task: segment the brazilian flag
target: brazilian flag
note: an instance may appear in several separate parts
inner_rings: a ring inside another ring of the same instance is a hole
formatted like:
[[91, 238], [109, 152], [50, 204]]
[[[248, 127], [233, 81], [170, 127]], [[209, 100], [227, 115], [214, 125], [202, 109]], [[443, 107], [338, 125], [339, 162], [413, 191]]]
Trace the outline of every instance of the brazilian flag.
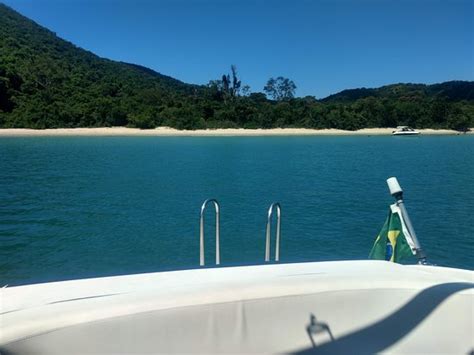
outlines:
[[376, 239], [372, 249], [369, 255], [369, 258], [374, 259], [385, 260], [393, 262], [399, 262], [403, 259], [415, 254], [415, 246], [412, 238], [405, 224], [399, 207], [395, 204], [390, 206], [390, 210], [387, 218], [379, 234]]

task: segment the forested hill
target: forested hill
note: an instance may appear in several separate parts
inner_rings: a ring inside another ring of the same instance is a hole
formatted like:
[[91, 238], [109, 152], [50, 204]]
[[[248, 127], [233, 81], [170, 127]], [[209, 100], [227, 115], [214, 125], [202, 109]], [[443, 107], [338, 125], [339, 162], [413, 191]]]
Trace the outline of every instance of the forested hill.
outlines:
[[83, 127], [123, 125], [148, 128], [165, 125], [183, 129], [234, 127], [256, 128], [293, 127], [355, 129], [366, 127], [391, 127], [399, 125], [410, 125], [415, 127], [450, 128], [462, 130], [474, 126], [474, 82], [454, 81], [434, 85], [412, 84], [396, 84], [374, 89], [360, 89], [346, 90], [321, 100], [312, 97], [294, 98], [296, 85], [287, 78], [270, 78], [264, 89], [266, 94], [259, 92], [250, 93], [249, 87], [241, 83], [236, 67], [232, 66], [230, 75], [226, 73], [219, 78], [210, 78], [209, 84], [200, 86], [187, 84], [139, 65], [117, 62], [99, 57], [68, 42], [4, 5], [0, 3], [0, 127], [28, 127], [32, 128]]
[[127, 125], [130, 113], [141, 111], [139, 106], [147, 106], [145, 101], [164, 102], [192, 94], [198, 87], [184, 83], [141, 66], [104, 59], [61, 39], [54, 33], [40, 26], [4, 5], [0, 3], [0, 114], [3, 110], [3, 125], [10, 126], [40, 127], [114, 125]]
[[398, 99], [402, 97], [412, 96], [427, 97], [434, 99], [438, 99], [451, 101], [474, 100], [474, 82], [464, 81], [451, 81], [443, 83], [430, 85], [418, 84], [397, 84], [389, 85], [378, 88], [361, 88], [344, 90], [336, 94], [329, 96], [322, 100], [324, 102], [352, 102], [364, 98], [370, 97]]

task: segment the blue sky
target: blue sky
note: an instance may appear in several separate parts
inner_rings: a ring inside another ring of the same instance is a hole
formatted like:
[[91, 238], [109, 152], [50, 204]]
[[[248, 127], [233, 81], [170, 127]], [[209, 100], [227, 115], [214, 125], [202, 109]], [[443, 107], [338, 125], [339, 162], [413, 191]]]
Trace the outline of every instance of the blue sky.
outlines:
[[470, 0], [296, 0], [290, 1], [204, 0], [0, 0], [66, 39], [103, 57], [140, 64], [189, 83], [204, 84], [230, 70], [230, 64], [236, 64], [243, 82], [251, 86], [252, 91], [260, 91], [271, 76], [284, 76], [296, 81], [298, 96], [313, 95], [320, 98], [347, 88], [373, 87], [400, 82], [434, 83], [450, 80], [474, 80], [474, 2]]

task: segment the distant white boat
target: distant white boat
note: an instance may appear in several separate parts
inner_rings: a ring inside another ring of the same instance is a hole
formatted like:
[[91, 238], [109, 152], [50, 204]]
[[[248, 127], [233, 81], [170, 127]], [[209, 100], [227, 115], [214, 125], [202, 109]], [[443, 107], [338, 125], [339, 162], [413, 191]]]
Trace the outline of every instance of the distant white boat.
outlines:
[[401, 136], [408, 136], [419, 135], [420, 133], [420, 132], [414, 129], [407, 126], [398, 126], [396, 130], [392, 132], [392, 135]]

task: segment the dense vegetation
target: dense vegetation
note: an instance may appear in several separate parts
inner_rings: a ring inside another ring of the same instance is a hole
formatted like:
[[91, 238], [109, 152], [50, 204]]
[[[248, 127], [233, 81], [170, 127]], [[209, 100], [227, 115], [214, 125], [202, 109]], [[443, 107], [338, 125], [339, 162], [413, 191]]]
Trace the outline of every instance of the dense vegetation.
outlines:
[[231, 66], [231, 74], [224, 74], [219, 80], [212, 80], [205, 86], [189, 85], [141, 66], [103, 59], [64, 40], [4, 5], [0, 4], [0, 127], [24, 127], [39, 128], [108, 126], [125, 125], [143, 128], [170, 126], [182, 129], [233, 127], [257, 128], [286, 127], [335, 128], [353, 130], [365, 127], [391, 127], [399, 125], [465, 130], [474, 124], [474, 82], [453, 81], [435, 85], [399, 84], [373, 89], [346, 90], [321, 100], [312, 97], [294, 98], [296, 85], [287, 78], [270, 78], [264, 89], [266, 94], [258, 92], [251, 93], [250, 88], [239, 80], [236, 66]]

